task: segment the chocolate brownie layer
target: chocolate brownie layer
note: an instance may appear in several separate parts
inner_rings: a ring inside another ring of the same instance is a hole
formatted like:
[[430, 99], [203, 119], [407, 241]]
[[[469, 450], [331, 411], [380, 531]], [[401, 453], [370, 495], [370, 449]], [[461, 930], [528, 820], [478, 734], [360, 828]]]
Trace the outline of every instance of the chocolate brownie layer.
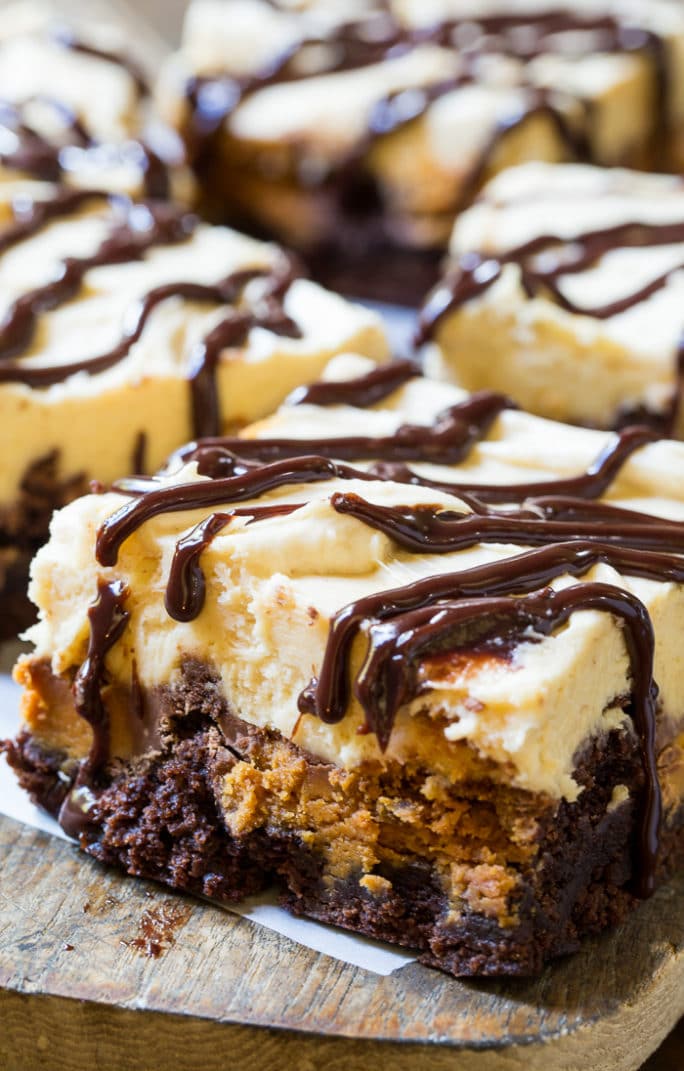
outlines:
[[15, 635], [35, 621], [35, 608], [27, 597], [27, 589], [30, 561], [37, 550], [47, 539], [52, 513], [88, 490], [88, 481], [82, 473], [64, 478], [59, 473], [59, 453], [55, 450], [30, 465], [21, 481], [19, 496], [12, 506], [0, 510], [0, 605], [2, 609], [0, 616], [0, 642]]
[[[228, 713], [211, 672], [195, 663], [186, 663], [181, 684], [144, 698], [147, 716], [158, 722], [160, 748], [127, 762], [111, 765], [99, 784], [92, 785], [94, 804], [78, 821], [67, 799], [79, 764], [46, 749], [26, 731], [6, 748], [23, 787], [71, 831], [79, 831], [82, 848], [104, 863], [229, 903], [275, 882], [289, 910], [419, 950], [424, 961], [458, 975], [523, 975], [538, 972], [549, 959], [576, 949], [582, 937], [617, 923], [635, 903], [630, 887], [634, 810], [626, 795], [640, 793], [643, 776], [634, 738], [618, 731], [590, 746], [578, 761], [576, 775], [584, 789], [576, 802], [558, 801], [475, 778], [442, 792], [420, 769], [351, 772], [318, 760], [275, 732], [261, 730]], [[658, 878], [662, 879], [684, 854], [684, 839], [669, 831], [663, 839]]]

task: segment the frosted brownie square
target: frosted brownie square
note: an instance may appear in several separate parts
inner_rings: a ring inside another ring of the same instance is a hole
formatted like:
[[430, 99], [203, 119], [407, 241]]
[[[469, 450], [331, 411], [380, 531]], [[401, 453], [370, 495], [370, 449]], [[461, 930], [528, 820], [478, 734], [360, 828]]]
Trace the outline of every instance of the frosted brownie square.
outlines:
[[684, 619], [684, 444], [659, 440], [645, 428], [612, 434], [552, 424], [515, 410], [498, 394], [467, 396], [450, 386], [422, 379], [406, 363], [375, 368], [357, 358], [338, 358], [320, 382], [242, 438], [205, 440], [180, 450], [158, 478], [122, 481], [112, 492], [80, 498], [55, 516], [50, 541], [35, 558], [31, 593], [41, 617], [31, 634], [36, 649], [16, 669], [24, 688], [25, 731], [7, 750], [23, 785], [97, 859], [228, 903], [275, 882], [290, 910], [420, 950], [424, 961], [458, 975], [529, 974], [619, 919], [681, 862], [684, 779], [684, 696], [679, 640]]
[[154, 471], [169, 452], [195, 434], [219, 434], [268, 414], [296, 384], [316, 378], [333, 353], [359, 348], [378, 360], [386, 355], [385, 333], [377, 316], [301, 278], [292, 260], [276, 247], [260, 243], [230, 230], [201, 223], [181, 209], [159, 203], [138, 204], [99, 193], [24, 181], [0, 184], [0, 446], [0, 590], [0, 615], [4, 634], [15, 631], [26, 610], [25, 592], [29, 557], [46, 537], [51, 511], [86, 489], [91, 478], [106, 483], [129, 472]]
[[183, 146], [176, 134], [154, 117], [149, 87], [150, 57], [141, 57], [141, 46], [130, 48], [130, 35], [116, 22], [87, 17], [66, 21], [58, 6], [21, 0], [3, 5], [0, 26], [0, 184], [28, 177], [78, 186], [103, 188], [137, 197], [191, 199], [194, 187], [185, 164]]
[[487, 186], [476, 203], [457, 221], [451, 243], [451, 263], [421, 312], [420, 340], [426, 343], [426, 368], [430, 374], [453, 380], [469, 390], [492, 388], [508, 392], [526, 409], [551, 418], [607, 428], [628, 422], [647, 421], [670, 434], [682, 435], [681, 391], [684, 362], [684, 187], [680, 178], [585, 166], [529, 164], [503, 172]]
[[559, 161], [586, 158], [601, 164], [653, 166], [684, 127], [684, 10], [671, 0], [591, 0], [562, 7], [552, 0], [511, 2], [474, 0], [394, 0], [390, 3], [272, 5], [265, 0], [194, 0], [188, 11], [181, 49], [165, 68], [158, 94], [161, 110], [185, 138], [210, 210], [272, 234], [306, 251], [318, 271], [358, 293], [361, 286], [390, 298], [417, 300], [427, 273], [447, 243], [453, 220], [485, 180], [507, 166], [529, 160]]

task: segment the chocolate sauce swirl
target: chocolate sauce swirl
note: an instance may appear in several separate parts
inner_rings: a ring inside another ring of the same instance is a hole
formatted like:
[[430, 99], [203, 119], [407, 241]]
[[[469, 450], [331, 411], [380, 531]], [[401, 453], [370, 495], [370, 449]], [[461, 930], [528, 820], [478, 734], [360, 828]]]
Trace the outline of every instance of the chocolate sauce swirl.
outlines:
[[400, 359], [379, 365], [361, 376], [339, 381], [328, 381], [322, 380], [309, 385], [297, 388], [286, 400], [285, 404], [325, 406], [348, 405], [365, 408], [373, 406], [389, 396], [412, 379], [421, 375], [420, 369], [416, 362], [410, 359]]
[[323, 457], [342, 460], [387, 459], [392, 461], [413, 460], [454, 465], [465, 458], [473, 446], [487, 434], [496, 419], [504, 410], [515, 407], [513, 402], [504, 395], [483, 390], [439, 414], [433, 425], [401, 425], [391, 437], [352, 436], [310, 440], [296, 439], [269, 439], [211, 438], [184, 447], [173, 456], [182, 461], [198, 460], [198, 452], [203, 458], [202, 474], [213, 475], [212, 469], [207, 468], [209, 451], [214, 450], [213, 458], [220, 459], [221, 451], [266, 464], [278, 460], [298, 458], [305, 450]]

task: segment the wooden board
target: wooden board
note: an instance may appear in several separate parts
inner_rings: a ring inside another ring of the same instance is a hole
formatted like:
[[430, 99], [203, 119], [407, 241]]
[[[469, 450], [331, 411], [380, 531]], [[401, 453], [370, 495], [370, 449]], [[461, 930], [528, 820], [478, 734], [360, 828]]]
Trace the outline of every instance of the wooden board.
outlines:
[[0, 819], [0, 1066], [7, 1071], [69, 1071], [90, 1066], [122, 1071], [167, 1069], [265, 1071], [275, 1069], [347, 1071], [371, 1067], [471, 1071], [576, 1071], [635, 1071], [666, 1036], [684, 1010], [684, 876], [667, 886], [613, 935], [588, 942], [582, 951], [530, 982], [461, 982], [415, 964], [383, 978], [323, 956], [211, 905], [178, 896], [158, 886], [123, 877], [96, 864], [69, 845], [7, 819]]

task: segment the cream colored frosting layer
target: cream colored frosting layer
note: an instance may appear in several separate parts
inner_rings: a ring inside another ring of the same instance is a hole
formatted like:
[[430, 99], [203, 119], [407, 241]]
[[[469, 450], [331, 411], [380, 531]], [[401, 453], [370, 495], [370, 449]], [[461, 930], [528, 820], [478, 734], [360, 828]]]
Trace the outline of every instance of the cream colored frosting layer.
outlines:
[[[642, 405], [661, 412], [671, 403], [676, 379], [677, 351], [684, 332], [684, 242], [646, 247], [621, 248], [618, 243], [587, 270], [559, 277], [560, 292], [575, 305], [590, 312], [634, 294], [669, 272], [665, 285], [623, 311], [602, 319], [562, 309], [544, 289], [531, 299], [523, 285], [521, 267], [508, 262], [494, 285], [444, 318], [427, 359], [431, 373], [452, 378], [470, 390], [491, 386], [511, 393], [526, 408], [552, 417], [608, 426], [614, 421], [620, 408]], [[553, 235], [571, 251], [574, 237], [627, 223], [684, 223], [684, 185], [679, 178], [577, 165], [526, 164], [502, 173], [487, 185], [478, 202], [460, 217], [452, 234], [451, 253], [454, 260], [470, 252], [497, 257], [540, 236]]]
[[[172, 449], [193, 436], [188, 379], [198, 345], [231, 308], [172, 297], [155, 307], [140, 337], [123, 360], [96, 376], [82, 372], [52, 386], [38, 389], [11, 383], [0, 384], [0, 503], [10, 505], [29, 464], [57, 448], [62, 474], [84, 472], [106, 482], [131, 470], [135, 442], [142, 431], [146, 434], [148, 467], [157, 467]], [[56, 366], [107, 353], [127, 334], [147, 292], [163, 284], [179, 282], [217, 283], [237, 269], [275, 265], [282, 255], [276, 247], [253, 241], [231, 230], [199, 224], [188, 241], [152, 248], [141, 260], [89, 270], [77, 296], [66, 304], [39, 315], [33, 343], [20, 360], [29, 367]], [[244, 346], [224, 351], [216, 373], [225, 429], [241, 425], [268, 413], [298, 384], [316, 378], [330, 357], [343, 349], [359, 348], [378, 360], [386, 355], [387, 345], [379, 317], [305, 280], [297, 280], [285, 295], [284, 308], [300, 327], [301, 339], [287, 339], [260, 328], [252, 329]], [[0, 319], [23, 294], [58, 277], [65, 256], [90, 256], [122, 217], [117, 206], [101, 199], [69, 218], [57, 220], [0, 256]], [[0, 220], [11, 218], [10, 206], [0, 185]], [[144, 207], [134, 217], [143, 230], [150, 222]], [[36, 198], [50, 196], [52, 189], [36, 184]], [[20, 188], [25, 199], [33, 187], [23, 183]], [[246, 290], [245, 300], [260, 284]]]
[[[623, 630], [611, 616], [591, 611], [576, 612], [565, 627], [538, 643], [520, 642], [512, 664], [495, 659], [460, 659], [448, 668], [422, 665], [422, 696], [401, 709], [384, 760], [373, 735], [359, 735], [362, 716], [355, 699], [341, 723], [328, 726], [309, 714], [300, 718], [296, 698], [320, 667], [331, 617], [350, 601], [419, 579], [509, 557], [522, 548], [504, 544], [481, 545], [444, 555], [416, 555], [400, 549], [390, 538], [331, 508], [330, 496], [339, 489], [385, 505], [438, 504], [467, 513], [461, 500], [436, 491], [390, 483], [335, 480], [275, 490], [259, 498], [258, 503], [304, 503], [297, 512], [250, 525], [236, 518], [214, 541], [201, 560], [207, 584], [206, 606], [194, 621], [179, 624], [164, 609], [164, 593], [175, 543], [210, 511], [164, 514], [143, 525], [122, 547], [116, 568], [98, 567], [92, 550], [98, 526], [128, 499], [119, 494], [84, 497], [54, 516], [50, 541], [35, 558], [31, 594], [40, 610], [40, 623], [30, 632], [38, 658], [49, 658], [55, 672], [69, 675], [85, 656], [88, 635], [87, 612], [99, 578], [123, 578], [130, 591], [126, 605], [131, 615], [127, 631], [108, 657], [108, 679], [128, 685], [133, 657], [143, 686], [151, 687], [176, 681], [182, 659], [191, 656], [210, 664], [219, 674], [230, 709], [250, 723], [276, 729], [321, 758], [352, 767], [369, 760], [418, 761], [450, 778], [458, 776], [457, 742], [466, 740], [479, 756], [496, 763], [494, 777], [558, 797], [576, 798], [579, 790], [573, 778], [574, 756], [587, 739], [626, 721], [615, 698], [630, 692], [629, 669]], [[503, 413], [486, 438], [459, 467], [414, 466], [439, 478], [511, 482], [579, 473], [609, 440], [607, 434], [563, 427], [513, 411]], [[349, 407], [286, 407], [251, 433], [262, 435], [317, 435], [389, 433], [406, 420], [428, 422], [438, 410], [463, 398], [458, 390], [416, 379], [374, 409], [359, 411]], [[684, 718], [684, 669], [678, 640], [684, 620], [684, 591], [675, 585], [622, 577], [611, 568], [599, 565], [584, 578], [618, 585], [636, 593], [650, 610], [656, 633], [656, 673], [664, 708], [674, 721]], [[660, 442], [634, 453], [605, 500], [684, 521], [684, 444]], [[359, 358], [338, 358], [329, 372], [334, 379], [359, 372]], [[437, 747], [419, 727], [425, 714], [437, 717], [444, 744]], [[164, 484], [200, 479], [191, 465], [162, 478]], [[357, 638], [352, 663], [359, 666], [367, 645], [362, 632]], [[560, 577], [557, 587], [576, 582]]]

